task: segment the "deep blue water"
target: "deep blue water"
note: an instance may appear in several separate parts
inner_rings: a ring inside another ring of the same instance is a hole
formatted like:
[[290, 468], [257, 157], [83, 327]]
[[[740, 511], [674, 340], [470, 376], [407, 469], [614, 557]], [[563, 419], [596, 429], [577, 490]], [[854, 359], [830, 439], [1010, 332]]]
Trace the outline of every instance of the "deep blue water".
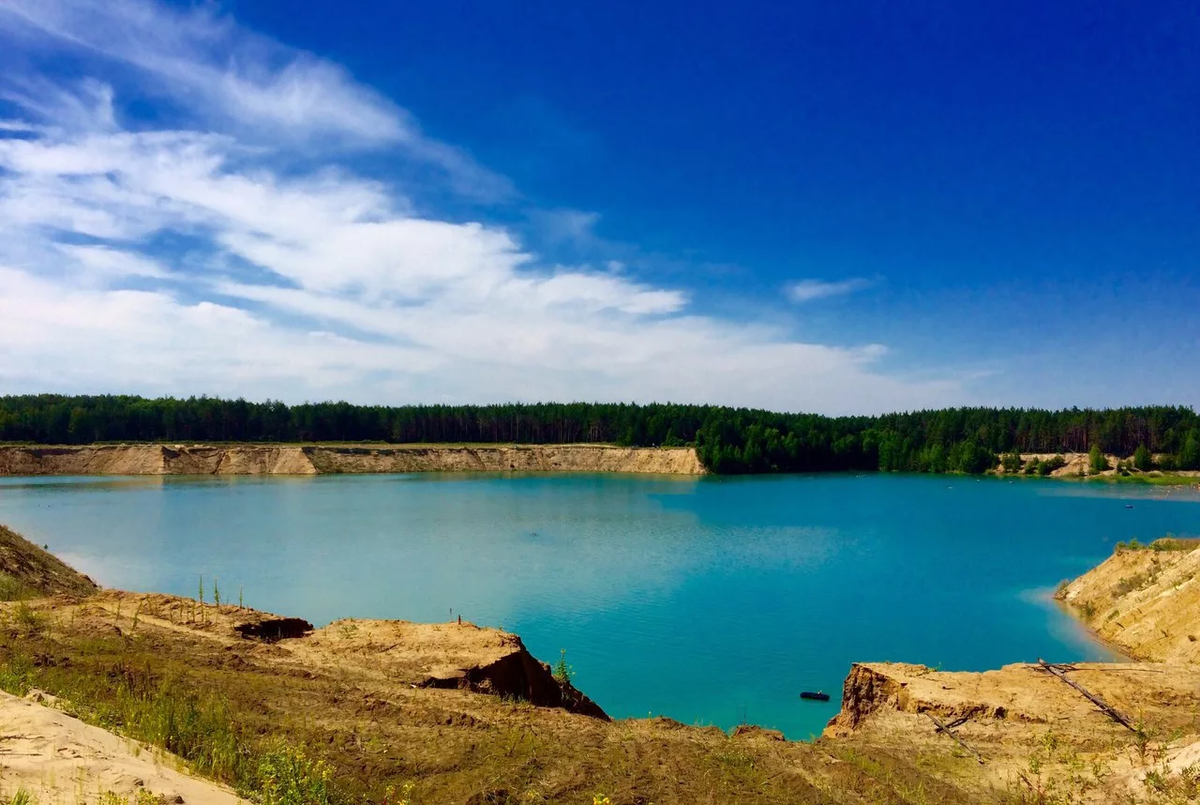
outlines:
[[[837, 475], [694, 479], [608, 475], [354, 476], [304, 478], [0, 478], [0, 521], [44, 544], [107, 586], [195, 595], [198, 575], [218, 578], [224, 599], [236, 601], [241, 586], [247, 605], [324, 623], [342, 616], [447, 621], [453, 615], [518, 632], [535, 655], [552, 662], [565, 647], [579, 686], [614, 716], [666, 715], [687, 723], [731, 726], [743, 720], [783, 729], [792, 738], [807, 739], [836, 712], [841, 682], [853, 660], [903, 660], [963, 671], [1028, 660], [1072, 661], [1110, 656], [1046, 598], [1057, 582], [1099, 563], [1118, 540], [1200, 532], [1200, 499], [1193, 491], [1061, 482], [918, 476]], [[800, 702], [801, 689], [822, 689], [834, 695], [829, 705]]]

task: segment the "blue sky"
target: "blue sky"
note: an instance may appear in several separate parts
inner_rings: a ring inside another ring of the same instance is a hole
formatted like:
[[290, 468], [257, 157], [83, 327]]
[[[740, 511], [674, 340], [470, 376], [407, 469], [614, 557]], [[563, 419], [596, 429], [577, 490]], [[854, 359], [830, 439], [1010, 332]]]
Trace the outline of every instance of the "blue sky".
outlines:
[[559, 399], [711, 402], [836, 413], [979, 404], [1067, 406], [1200, 402], [1200, 12], [1190, 3], [718, 4], [249, 2], [186, 4], [13, 0], [0, 11], [0, 391], [121, 391], [395, 403]]

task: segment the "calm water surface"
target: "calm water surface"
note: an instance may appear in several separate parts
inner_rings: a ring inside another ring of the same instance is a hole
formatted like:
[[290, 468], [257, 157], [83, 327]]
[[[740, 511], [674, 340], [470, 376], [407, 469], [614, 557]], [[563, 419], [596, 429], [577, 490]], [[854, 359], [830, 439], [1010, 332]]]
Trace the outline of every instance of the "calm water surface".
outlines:
[[[1015, 661], [1100, 659], [1109, 656], [1046, 598], [1058, 580], [1081, 573], [1110, 553], [1116, 540], [1200, 533], [1200, 500], [1194, 492], [1058, 482], [908, 476], [840, 475], [689, 479], [608, 475], [356, 476], [303, 478], [0, 478], [0, 520], [50, 548], [107, 586], [195, 595], [198, 575], [217, 576], [226, 601], [243, 586], [247, 605], [324, 623], [342, 616], [443, 621], [454, 615], [518, 632], [536, 656], [552, 662], [565, 647], [579, 686], [614, 716], [666, 715], [684, 722], [729, 727], [743, 720], [775, 727], [800, 740], [818, 732], [836, 711], [841, 682], [853, 660], [897, 660], [975, 671]], [[829, 705], [800, 702], [803, 688], [833, 693]]]

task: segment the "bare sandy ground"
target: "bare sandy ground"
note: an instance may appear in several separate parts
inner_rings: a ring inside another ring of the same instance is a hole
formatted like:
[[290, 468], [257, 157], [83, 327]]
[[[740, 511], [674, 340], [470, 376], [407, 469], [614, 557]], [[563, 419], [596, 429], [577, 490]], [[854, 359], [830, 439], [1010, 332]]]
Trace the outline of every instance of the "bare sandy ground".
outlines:
[[[1200, 550], [1141, 550], [1120, 550], [1100, 565], [1072, 582], [1061, 591], [1060, 598], [1097, 633], [1131, 656], [1157, 661], [1200, 663]], [[1188, 540], [1182, 546], [1195, 544]]]
[[196, 445], [130, 444], [126, 445], [46, 446], [0, 445], [0, 475], [309, 475], [331, 473], [489, 472], [607, 472], [697, 475], [705, 473], [693, 447], [635, 448], [591, 444], [545, 445]]
[[[133, 803], [142, 789], [164, 803], [185, 803], [189, 805], [234, 805], [241, 801], [229, 788], [188, 775], [177, 757], [87, 724], [49, 706], [0, 692], [0, 796], [9, 797], [24, 788], [38, 805], [94, 803], [108, 792]], [[28, 698], [43, 698], [36, 693]]]

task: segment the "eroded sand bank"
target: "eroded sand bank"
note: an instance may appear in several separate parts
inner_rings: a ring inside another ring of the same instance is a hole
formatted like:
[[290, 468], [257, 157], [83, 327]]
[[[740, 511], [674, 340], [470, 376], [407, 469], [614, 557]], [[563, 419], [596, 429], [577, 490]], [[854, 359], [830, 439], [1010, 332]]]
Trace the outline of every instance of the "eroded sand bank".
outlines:
[[692, 447], [634, 448], [600, 445], [386, 445], [362, 446], [296, 445], [199, 445], [125, 444], [76, 446], [32, 446], [0, 445], [0, 475], [192, 475], [215, 474], [250, 475], [309, 475], [334, 473], [487, 472], [605, 472], [695, 475], [705, 473]]

